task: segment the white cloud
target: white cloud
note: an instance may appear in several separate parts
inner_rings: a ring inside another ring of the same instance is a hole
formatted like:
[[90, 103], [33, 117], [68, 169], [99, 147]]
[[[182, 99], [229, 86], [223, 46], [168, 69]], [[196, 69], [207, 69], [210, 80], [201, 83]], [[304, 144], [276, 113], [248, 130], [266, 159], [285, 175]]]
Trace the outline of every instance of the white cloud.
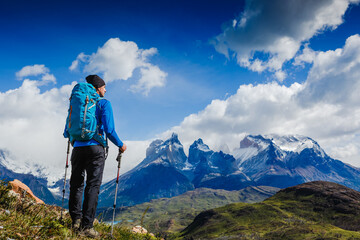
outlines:
[[319, 52], [315, 55], [313, 66], [309, 72], [305, 90], [299, 96], [302, 102], [315, 101], [321, 101], [339, 105], [346, 105], [346, 109], [353, 109], [359, 107], [360, 97], [359, 90], [360, 92], [360, 35], [353, 35], [347, 39], [344, 48], [340, 48], [335, 50], [331, 50], [324, 52]]
[[275, 72], [275, 75], [277, 79], [281, 82], [285, 79], [287, 75], [284, 71], [280, 70], [279, 70]]
[[49, 74], [47, 73], [43, 75], [41, 79], [43, 82], [51, 82], [56, 83], [56, 79], [54, 75], [53, 74]]
[[97, 52], [90, 55], [86, 55], [83, 53], [79, 54], [76, 60], [74, 60], [69, 68], [70, 70], [74, 70], [78, 68], [81, 62], [85, 64], [84, 69], [86, 73], [96, 74], [103, 73], [105, 81], [110, 82], [117, 80], [127, 80], [133, 77], [135, 70], [139, 69], [141, 76], [137, 84], [132, 85], [131, 90], [135, 92], [141, 92], [146, 96], [152, 88], [164, 86], [167, 73], [163, 72], [159, 67], [150, 63], [149, 58], [157, 53], [157, 48], [143, 49], [139, 49], [136, 43], [131, 41], [122, 41], [118, 38], [110, 38], [103, 46], [98, 48]]
[[0, 93], [0, 102], [3, 114], [0, 115], [0, 130], [2, 133], [0, 139], [0, 149], [7, 149], [21, 161], [29, 161], [43, 165], [54, 167], [59, 167], [65, 164], [57, 161], [64, 157], [65, 148], [64, 141], [61, 137], [65, 121], [64, 116], [66, 116], [69, 93], [71, 89], [71, 85], [66, 85], [58, 89], [54, 88], [48, 91], [41, 93], [39, 87], [39, 82], [35, 81], [25, 80], [19, 88]]
[[43, 85], [48, 83], [49, 82], [56, 83], [56, 79], [54, 75], [49, 73], [51, 71], [44, 65], [34, 64], [36, 65], [27, 66], [23, 67], [20, 71], [16, 72], [16, 76], [19, 80], [23, 80], [25, 77], [34, 76], [39, 76], [40, 74], [42, 81], [37, 81], [35, 82], [39, 85]]
[[343, 16], [350, 3], [359, 3], [359, 0], [320, 0], [316, 1], [310, 0], [289, 0], [285, 1], [281, 0], [268, 1], [258, 0], [247, 0], [244, 12], [238, 18], [231, 21], [221, 34], [215, 37], [212, 41], [216, 50], [229, 58], [229, 52], [234, 52], [239, 65], [248, 68], [253, 71], [261, 72], [265, 70], [276, 73], [275, 75], [279, 80], [283, 80], [284, 75], [279, 73], [282, 68], [284, 63], [294, 58], [300, 47], [315, 35], [328, 29], [333, 30], [343, 22]]
[[[120, 174], [122, 174], [130, 170], [140, 163], [140, 162], [144, 160], [146, 156], [146, 150], [149, 146], [152, 140], [145, 140], [143, 141], [126, 141], [127, 149], [123, 155], [121, 163]], [[110, 151], [105, 165], [103, 178], [103, 182], [107, 182], [117, 177], [117, 163], [116, 159], [118, 152], [118, 148], [110, 142]]]
[[49, 69], [43, 65], [36, 64], [31, 66], [26, 66], [21, 69], [21, 70], [16, 73], [16, 77], [20, 79], [24, 78], [25, 77], [31, 76], [35, 76], [47, 73], [49, 72]]
[[355, 35], [348, 38], [343, 48], [332, 51], [314, 53], [313, 64], [306, 82], [302, 84], [295, 83], [288, 87], [273, 83], [253, 85], [241, 85], [236, 93], [224, 100], [213, 100], [204, 110], [186, 117], [180, 125], [174, 127], [161, 136], [166, 136], [173, 132], [178, 132], [181, 139], [187, 147], [196, 139], [200, 137], [214, 149], [221, 149], [222, 145], [227, 144], [231, 150], [239, 146], [239, 141], [247, 134], [299, 134], [308, 136], [319, 142], [331, 156], [360, 167], [359, 157], [360, 145], [354, 142], [359, 141], [360, 129], [360, 36]]
[[74, 70], [78, 69], [79, 65], [81, 62], [85, 62], [87, 58], [87, 57], [84, 53], [80, 53], [77, 57], [76, 60], [74, 60], [69, 68], [70, 71], [76, 71]]
[[140, 69], [141, 75], [141, 77], [137, 84], [130, 86], [130, 90], [134, 92], [143, 92], [144, 94], [145, 95], [149, 95], [148, 94], [150, 90], [151, 89], [155, 87], [161, 87], [165, 85], [167, 74], [159, 69], [159, 67], [151, 65], [148, 66], [150, 67], [146, 68], [145, 67]]
[[316, 55], [315, 51], [314, 51], [306, 45], [302, 51], [299, 55], [295, 57], [293, 65], [294, 64], [296, 66], [303, 66], [305, 62], [306, 63], [313, 63], [314, 60]]
[[[50, 177], [57, 178], [63, 177], [66, 157], [67, 140], [62, 135], [64, 129], [68, 108], [70, 94], [75, 82], [70, 85], [65, 85], [60, 88], [53, 88], [42, 93], [39, 88], [39, 81], [33, 81], [25, 79], [20, 87], [4, 92], [0, 92], [0, 105], [2, 106], [0, 116], [0, 149], [9, 151], [15, 160], [14, 164], [26, 166], [26, 162], [38, 164], [47, 168], [50, 172]], [[128, 150], [124, 155], [121, 168], [122, 173], [131, 169], [145, 157], [145, 151], [149, 143], [148, 141], [140, 142], [125, 141], [128, 146]], [[117, 165], [115, 160], [118, 150], [113, 144], [110, 148], [109, 158], [106, 163], [104, 177], [104, 181], [112, 179], [116, 177], [116, 173], [113, 172]]]

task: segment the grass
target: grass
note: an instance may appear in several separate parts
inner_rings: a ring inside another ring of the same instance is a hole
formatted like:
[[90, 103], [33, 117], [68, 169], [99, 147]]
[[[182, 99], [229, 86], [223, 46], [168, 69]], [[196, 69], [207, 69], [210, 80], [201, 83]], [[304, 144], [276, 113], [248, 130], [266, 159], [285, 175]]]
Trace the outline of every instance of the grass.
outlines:
[[[326, 206], [326, 199], [316, 197], [313, 195], [298, 198], [288, 195], [284, 197], [280, 193], [260, 203], [255, 203], [251, 204], [245, 203], [236, 203], [203, 212], [195, 218], [195, 219], [183, 232], [173, 235], [173, 239], [265, 239], [269, 240], [274, 239], [292, 239], [290, 240], [302, 239], [360, 239], [360, 232], [347, 230], [336, 226], [335, 220], [340, 217], [346, 217], [353, 220], [349, 222], [357, 221], [359, 217], [357, 213], [341, 214], [330, 208], [325, 208], [314, 211], [314, 207]], [[352, 226], [347, 225], [348, 229]]]
[[[273, 194], [278, 190], [277, 188], [265, 187], [253, 187], [237, 191], [216, 190], [203, 188], [188, 192], [172, 198], [164, 198], [153, 200], [150, 202], [137, 205], [130, 207], [125, 207], [117, 210], [116, 216], [116, 220], [122, 220], [121, 226], [127, 226], [140, 224], [150, 231], [155, 232], [162, 233], [162, 236], [167, 236], [172, 233], [181, 231], [191, 223], [196, 216], [198, 214], [202, 211], [226, 205], [227, 204], [237, 202], [252, 202], [261, 201]], [[107, 211], [105, 218], [108, 219], [112, 217], [112, 211]], [[127, 221], [131, 219], [131, 223]], [[142, 221], [144, 225], [141, 224]]]
[[[71, 230], [71, 220], [69, 214], [64, 212], [63, 220], [60, 222], [61, 207], [42, 204], [37, 204], [29, 198], [24, 198], [18, 199], [14, 196], [10, 196], [9, 193], [10, 188], [6, 182], [0, 180], [0, 239], [75, 239], [87, 239], [87, 238]], [[111, 226], [104, 223], [97, 223], [93, 226], [100, 234], [102, 239], [144, 240], [158, 239], [148, 234], [134, 234], [127, 228], [114, 226], [113, 236], [110, 235]]]

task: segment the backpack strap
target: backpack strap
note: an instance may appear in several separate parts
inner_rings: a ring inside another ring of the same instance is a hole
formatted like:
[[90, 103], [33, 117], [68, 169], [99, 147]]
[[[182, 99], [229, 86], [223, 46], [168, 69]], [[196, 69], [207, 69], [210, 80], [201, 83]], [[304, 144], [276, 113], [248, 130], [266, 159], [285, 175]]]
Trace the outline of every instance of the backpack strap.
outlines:
[[[108, 143], [108, 139], [105, 132], [104, 135], [107, 137], [105, 137], [99, 133], [100, 123], [98, 122], [97, 121], [96, 132], [93, 138], [93, 139], [102, 145], [105, 149], [105, 159], [107, 158], [108, 154], [108, 150], [109, 148]], [[101, 106], [99, 104], [100, 100], [104, 99], [106, 98], [99, 97], [97, 101], [96, 105], [101, 111]]]

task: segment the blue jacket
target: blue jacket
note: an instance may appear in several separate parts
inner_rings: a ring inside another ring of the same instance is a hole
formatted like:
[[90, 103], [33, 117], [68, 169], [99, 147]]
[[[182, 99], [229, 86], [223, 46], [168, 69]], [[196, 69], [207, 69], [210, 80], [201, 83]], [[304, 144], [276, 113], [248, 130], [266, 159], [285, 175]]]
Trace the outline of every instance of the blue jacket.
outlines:
[[[112, 108], [111, 104], [108, 100], [104, 99], [101, 99], [97, 104], [96, 112], [96, 116], [97, 122], [99, 126], [99, 133], [104, 136], [104, 132], [105, 133], [109, 140], [117, 146], [122, 148], [123, 144], [123, 143], [119, 138], [115, 130], [115, 128]], [[93, 139], [92, 139], [88, 141], [75, 141], [74, 146], [75, 147], [88, 146], [95, 145], [99, 145], [101, 144]], [[64, 135], [65, 139], [69, 137], [66, 126], [65, 125]]]

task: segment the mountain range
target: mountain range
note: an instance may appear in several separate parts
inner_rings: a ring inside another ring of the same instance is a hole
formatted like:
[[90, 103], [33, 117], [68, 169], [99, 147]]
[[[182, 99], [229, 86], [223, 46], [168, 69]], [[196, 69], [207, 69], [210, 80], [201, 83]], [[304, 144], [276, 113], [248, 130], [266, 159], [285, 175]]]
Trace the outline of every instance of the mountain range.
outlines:
[[[357, 190], [360, 188], [360, 169], [344, 163], [327, 155], [317, 142], [308, 137], [302, 136], [256, 135], [248, 135], [240, 143], [239, 148], [235, 149], [232, 154], [227, 154], [221, 151], [217, 152], [212, 150], [200, 139], [196, 140], [190, 147], [188, 157], [185, 155], [183, 146], [179, 140], [175, 132], [168, 140], [156, 140], [152, 142], [146, 152], [146, 158], [136, 167], [120, 177], [118, 194], [117, 199], [119, 206], [129, 206], [149, 201], [153, 199], [173, 197], [194, 189], [203, 187], [215, 189], [234, 190], [239, 190], [249, 186], [269, 186], [283, 188], [311, 181], [320, 180], [335, 182]], [[100, 192], [99, 201], [99, 206], [104, 207], [113, 205], [115, 186], [115, 179], [103, 185]]]
[[[49, 204], [56, 204], [60, 205], [61, 201], [58, 195], [52, 192], [48, 185], [48, 180], [46, 176], [43, 172], [44, 170], [41, 166], [37, 165], [23, 164], [22, 169], [17, 162], [11, 156], [8, 151], [0, 150], [0, 179], [6, 181], [10, 181], [15, 179], [19, 180], [25, 184], [31, 189], [34, 194], [45, 202]], [[53, 186], [60, 184], [61, 180]]]
[[320, 180], [335, 182], [357, 190], [360, 190], [360, 169], [332, 158], [326, 154], [317, 142], [308, 137], [302, 136], [280, 136], [276, 135], [260, 136], [246, 136], [240, 143], [240, 148], [235, 150], [235, 156], [239, 169], [249, 177], [257, 185], [265, 185], [283, 188], [311, 181]]
[[[178, 135], [174, 133], [168, 140], [156, 140], [151, 143], [146, 151], [146, 158], [133, 169], [120, 176], [119, 189], [117, 198], [118, 206], [130, 206], [161, 198], [170, 198], [198, 188], [205, 188], [230, 190], [238, 190], [251, 186], [270, 186], [280, 188], [284, 188], [311, 181], [320, 180], [335, 182], [360, 191], [360, 169], [332, 158], [326, 154], [316, 141], [308, 137], [296, 135], [285, 136], [273, 135], [249, 135], [240, 141], [239, 147], [228, 154], [221, 151], [213, 151], [200, 139], [196, 140], [189, 148], [189, 155], [185, 154], [183, 146], [179, 140]], [[47, 203], [60, 204], [63, 179], [50, 179], [44, 168], [37, 165], [15, 165], [19, 161], [12, 159], [8, 151], [0, 150], [0, 178], [10, 180], [16, 178], [28, 185], [36, 195]], [[108, 207], [113, 205], [116, 184], [115, 179], [102, 185], [99, 198], [99, 207]]]

